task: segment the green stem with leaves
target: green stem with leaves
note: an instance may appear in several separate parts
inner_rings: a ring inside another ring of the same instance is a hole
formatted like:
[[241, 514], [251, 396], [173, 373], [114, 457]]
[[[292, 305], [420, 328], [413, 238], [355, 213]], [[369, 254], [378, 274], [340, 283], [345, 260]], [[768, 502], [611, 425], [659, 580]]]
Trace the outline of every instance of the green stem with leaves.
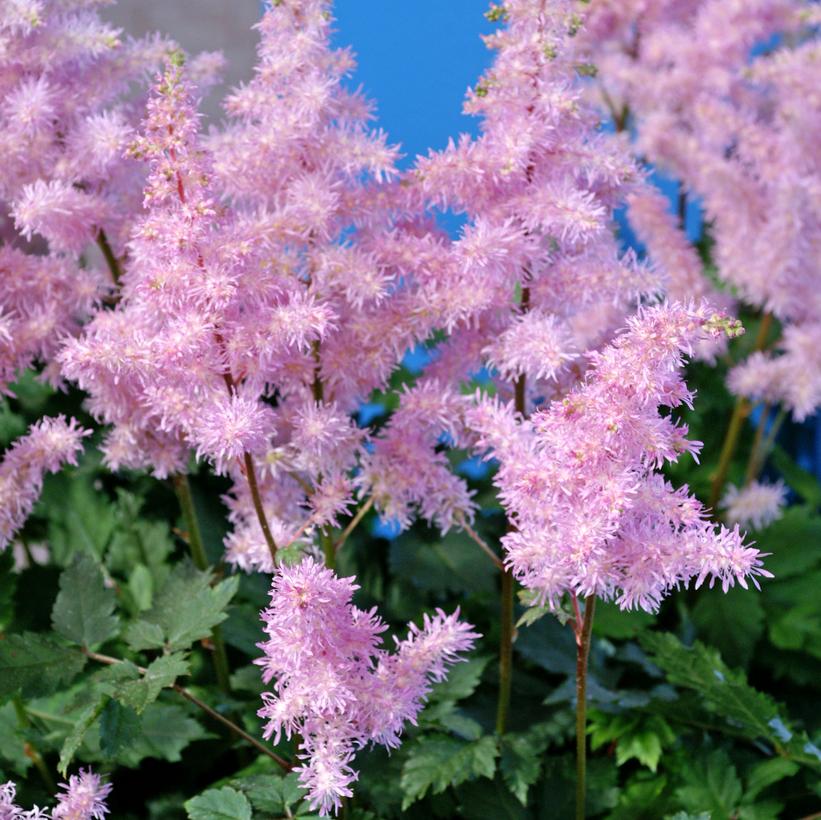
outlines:
[[[187, 540], [194, 564], [200, 571], [206, 571], [210, 567], [205, 550], [195, 508], [189, 480], [186, 474], [178, 473], [173, 476], [173, 483], [185, 523], [187, 534]], [[218, 685], [224, 693], [229, 694], [231, 690], [230, 683], [230, 672], [225, 645], [220, 626], [216, 624], [211, 633], [213, 648], [212, 656]]]
[[584, 619], [579, 623], [578, 603], [574, 595], [574, 603], [576, 607], [577, 617], [575, 626], [577, 649], [576, 687], [576, 820], [585, 820], [586, 786], [586, 753], [587, 749], [586, 730], [586, 700], [588, 663], [595, 606], [595, 596], [585, 597]]
[[[232, 721], [215, 710], [187, 689], [178, 684], [174, 683], [171, 688], [181, 696], [196, 706], [214, 720], [220, 723], [236, 735], [249, 743], [258, 751], [276, 762], [286, 772], [290, 771], [292, 767], [288, 761], [278, 755]], [[108, 665], [117, 665], [124, 662], [120, 659], [83, 649], [83, 653], [91, 660]], [[142, 676], [146, 673], [146, 669], [138, 666], [137, 669]]]

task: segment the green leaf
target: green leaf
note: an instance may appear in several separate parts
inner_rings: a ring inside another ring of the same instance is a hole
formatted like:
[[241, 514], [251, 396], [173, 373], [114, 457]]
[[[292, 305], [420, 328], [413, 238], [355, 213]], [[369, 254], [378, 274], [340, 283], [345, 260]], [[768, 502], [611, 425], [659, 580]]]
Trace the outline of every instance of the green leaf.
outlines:
[[172, 686], [175, 682], [177, 677], [187, 675], [189, 671], [189, 663], [182, 654], [168, 654], [155, 659], [147, 668], [144, 674], [138, 679], [125, 682], [115, 690], [114, 695], [122, 704], [131, 708], [138, 714], [142, 714], [148, 705], [156, 700], [163, 688]]
[[82, 669], [86, 660], [83, 654], [75, 648], [62, 646], [46, 636], [38, 633], [25, 633], [21, 635], [9, 635], [0, 640], [0, 698], [8, 697], [18, 691], [26, 698], [50, 695], [61, 685], [69, 683]]
[[699, 631], [699, 635], [720, 651], [723, 659], [730, 665], [746, 667], [752, 657], [756, 642], [764, 632], [764, 612], [760, 596], [742, 588], [736, 587], [723, 594], [720, 590], [703, 590], [692, 612], [692, 618]]
[[107, 696], [96, 693], [93, 698], [82, 711], [77, 718], [70, 732], [62, 745], [58, 767], [60, 774], [65, 777], [68, 767], [81, 744], [87, 732], [102, 712], [108, 700]]
[[90, 475], [71, 475], [64, 472], [48, 478], [39, 506], [49, 519], [48, 533], [53, 555], [57, 563], [64, 564], [78, 551], [86, 551], [101, 559], [113, 531], [115, 522], [113, 506], [105, 495], [94, 488]]
[[149, 649], [158, 649], [163, 647], [165, 639], [164, 633], [162, 627], [158, 624], [140, 620], [128, 624], [125, 630], [124, 637], [129, 646], [135, 651], [143, 651]]
[[597, 749], [606, 744], [616, 743], [616, 762], [619, 767], [631, 759], [635, 759], [655, 773], [664, 746], [672, 744], [676, 737], [669, 725], [661, 716], [647, 716], [639, 714], [621, 713], [612, 714], [599, 711], [591, 713], [588, 731], [591, 735], [591, 749]]
[[101, 714], [99, 727], [100, 739], [100, 749], [103, 755], [109, 758], [115, 758], [121, 750], [133, 743], [140, 730], [140, 722], [137, 713], [132, 709], [121, 704], [115, 700], [108, 700]]
[[704, 759], [694, 761], [690, 766], [684, 767], [681, 773], [686, 784], [676, 791], [676, 796], [688, 812], [706, 812], [715, 820], [728, 820], [736, 815], [736, 810], [742, 798], [742, 787], [735, 768], [726, 753], [717, 749]]
[[775, 757], [757, 764], [750, 769], [745, 778], [747, 785], [745, 793], [745, 802], [755, 799], [764, 790], [780, 780], [793, 776], [799, 769], [798, 764], [780, 757]]
[[127, 632], [127, 639], [132, 646], [139, 645], [142, 639], [159, 634], [144, 624], [154, 624], [160, 628], [163, 636], [163, 645], [172, 650], [189, 648], [193, 642], [209, 636], [212, 628], [226, 619], [225, 609], [238, 588], [239, 578], [234, 576], [211, 586], [212, 576], [210, 572], [201, 572], [187, 562], [176, 567], [158, 593], [153, 608]]
[[498, 754], [495, 737], [486, 736], [475, 742], [467, 743], [441, 734], [422, 738], [410, 751], [403, 767], [400, 784], [403, 794], [402, 811], [406, 810], [412, 803], [421, 798], [430, 790], [437, 795], [450, 786], [454, 786], [476, 777], [493, 777], [496, 769], [496, 758]]
[[137, 564], [134, 568], [128, 580], [128, 589], [133, 599], [137, 610], [142, 611], [148, 610], [151, 606], [153, 597], [153, 579], [150, 570], [143, 564]]
[[795, 760], [816, 769], [821, 769], [821, 752], [811, 744], [805, 734], [791, 731], [777, 705], [769, 696], [750, 687], [742, 673], [730, 670], [723, 662], [717, 652], [697, 642], [691, 647], [686, 647], [673, 635], [666, 633], [649, 633], [641, 637], [641, 642], [651, 655], [653, 662], [663, 670], [671, 683], [695, 690], [710, 709], [728, 721], [736, 730], [741, 729], [751, 739], [765, 738], [777, 749], [782, 749]]
[[449, 672], [447, 678], [443, 681], [434, 685], [430, 697], [430, 702], [449, 701], [456, 701], [464, 699], [472, 695], [480, 683], [482, 675], [490, 659], [490, 657], [471, 657], [467, 662], [456, 664]]
[[94, 559], [86, 552], [77, 553], [71, 565], [60, 576], [60, 589], [52, 613], [52, 622], [55, 630], [69, 640], [86, 647], [93, 648], [116, 636], [119, 626], [118, 618], [113, 614], [115, 606], [115, 595], [113, 591], [105, 588], [102, 572]]
[[181, 758], [181, 752], [192, 742], [209, 736], [200, 724], [189, 715], [183, 707], [177, 704], [169, 704], [157, 701], [147, 706], [140, 720], [140, 733], [131, 746], [123, 751], [118, 758], [126, 765], [137, 766], [142, 759], [152, 757], [172, 762], [178, 762]]
[[185, 807], [189, 820], [252, 820], [251, 805], [245, 795], [228, 786], [218, 789], [211, 789], [185, 803]]

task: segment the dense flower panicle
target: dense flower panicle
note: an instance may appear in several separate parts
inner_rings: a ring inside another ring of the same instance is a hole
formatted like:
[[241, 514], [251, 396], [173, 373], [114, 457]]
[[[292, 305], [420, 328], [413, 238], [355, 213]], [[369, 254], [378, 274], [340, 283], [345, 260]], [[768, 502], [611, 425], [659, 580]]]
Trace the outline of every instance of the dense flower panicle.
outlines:
[[108, 812], [106, 801], [112, 789], [111, 784], [103, 784], [99, 775], [89, 770], [81, 770], [79, 774], [70, 776], [68, 782], [60, 784], [61, 791], [56, 795], [57, 804], [53, 810], [41, 809], [36, 806], [29, 810], [25, 810], [16, 805], [16, 789], [14, 783], [10, 782], [0, 785], [0, 820], [104, 820]]
[[609, 346], [591, 356], [593, 364], [584, 383], [545, 410], [517, 423], [494, 407], [468, 411], [467, 422], [480, 432], [479, 447], [487, 447], [501, 461], [496, 480], [502, 501], [517, 528], [503, 538], [507, 562], [524, 586], [537, 592], [539, 600], [555, 605], [564, 592], [614, 599], [624, 608], [640, 607], [653, 612], [669, 590], [692, 579], [720, 581], [723, 588], [769, 573], [762, 569], [758, 550], [744, 546], [740, 532], [710, 525], [699, 502], [689, 495], [686, 487], [674, 490], [655, 470], [686, 452], [697, 454], [701, 443], [687, 440], [687, 427], [657, 409], [691, 404], [692, 396], [680, 376], [684, 353], [690, 354], [695, 341], [722, 326], [736, 327], [721, 316], [710, 316], [706, 310], [673, 305], [646, 309], [628, 321], [628, 329]]
[[65, 463], [74, 464], [82, 448], [82, 440], [92, 432], [79, 428], [75, 420], [66, 421], [62, 415], [55, 418], [45, 417], [31, 427], [27, 435], [17, 440], [5, 454], [0, 465], [0, 550], [5, 549], [16, 531], [23, 525], [41, 492], [44, 474], [58, 472]]
[[387, 628], [375, 610], [363, 611], [352, 605], [352, 597], [357, 587], [352, 578], [340, 578], [308, 557], [297, 565], [277, 568], [271, 591], [271, 607], [262, 613], [268, 640], [259, 645], [265, 655], [258, 660], [265, 684], [274, 682], [273, 691], [262, 694], [264, 703], [258, 714], [266, 719], [265, 738], [299, 734], [302, 764], [297, 768], [313, 809], [325, 816], [340, 807], [342, 798], [352, 794], [351, 785], [358, 775], [351, 766], [356, 750], [372, 742], [396, 748], [405, 722], [414, 722], [430, 690], [430, 683], [445, 679], [447, 667], [460, 660], [460, 654], [470, 649], [478, 635], [454, 613], [449, 616], [439, 610], [433, 618], [426, 616], [422, 628], [411, 624], [409, 638], [397, 642], [394, 654], [381, 649], [381, 635]]
[[721, 503], [727, 521], [732, 524], [737, 524], [757, 530], [765, 527], [779, 518], [787, 498], [787, 488], [781, 480], [771, 484], [753, 481], [740, 488], [734, 485], [728, 486]]
[[[812, 7], [801, 0], [755, 0], [729, 3], [724, 0], [660, 0], [656, 3], [591, 4], [587, 28], [582, 32], [583, 46], [599, 71], [594, 93], [601, 92], [617, 119], [628, 110], [638, 149], [654, 164], [677, 175], [684, 189], [699, 197], [714, 245], [711, 255], [720, 281], [733, 287], [745, 301], [776, 316], [786, 330], [816, 336], [821, 276], [821, 210], [818, 205], [821, 186], [821, 164], [817, 147], [821, 138], [821, 111], [817, 80], [821, 46]], [[821, 405], [821, 369], [814, 345], [795, 349], [790, 359], [764, 368], [761, 361], [749, 363], [749, 372], [732, 383], [735, 389], [750, 398], [766, 390], [789, 407], [798, 421]], [[664, 252], [656, 260], [677, 280], [676, 258], [687, 282], [695, 281], [686, 258], [644, 214], [637, 211], [639, 233], [646, 233], [652, 255], [654, 243]], [[799, 396], [790, 393], [790, 376], [800, 376]]]

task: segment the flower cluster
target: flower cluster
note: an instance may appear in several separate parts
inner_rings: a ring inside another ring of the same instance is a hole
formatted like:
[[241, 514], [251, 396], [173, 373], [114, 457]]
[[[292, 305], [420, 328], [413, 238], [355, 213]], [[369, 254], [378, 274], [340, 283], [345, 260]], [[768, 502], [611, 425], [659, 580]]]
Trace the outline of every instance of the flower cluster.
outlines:
[[432, 617], [426, 616], [422, 628], [411, 624], [409, 638], [397, 641], [393, 654], [380, 648], [380, 634], [388, 628], [374, 609], [364, 612], [350, 602], [357, 587], [352, 578], [341, 578], [309, 558], [291, 567], [282, 566], [276, 571], [271, 590], [271, 606], [262, 613], [268, 640], [258, 645], [266, 654], [256, 662], [262, 667], [265, 684], [274, 681], [274, 691], [263, 693], [264, 705], [257, 714], [266, 719], [265, 738], [299, 735], [302, 764], [297, 770], [313, 807], [325, 815], [341, 805], [341, 798], [352, 795], [350, 787], [358, 775], [351, 766], [356, 750], [370, 743], [398, 748], [404, 724], [414, 723], [434, 683], [445, 678], [447, 667], [462, 659], [458, 655], [469, 650], [478, 636], [469, 625], [459, 620], [458, 611], [448, 616], [440, 610]]
[[[783, 341], [776, 353], [758, 353], [731, 376], [731, 388], [742, 395], [783, 402], [800, 421], [821, 405], [821, 364], [818, 355], [821, 327], [818, 322], [821, 233], [819, 214], [821, 115], [817, 85], [819, 57], [818, 7], [798, 0], [752, 0], [748, 2], [660, 0], [656, 2], [599, 3], [591, 5], [584, 35], [586, 50], [599, 71], [594, 93], [601, 93], [620, 127], [631, 126], [636, 134], [637, 150], [653, 163], [680, 178], [683, 189], [698, 197], [715, 243], [713, 254], [719, 278], [750, 304], [775, 316], [785, 328]], [[631, 205], [631, 217], [654, 255], [696, 297], [692, 260], [671, 249], [664, 224], [651, 224], [646, 214]]]
[[31, 427], [28, 433], [13, 444], [5, 454], [0, 465], [0, 550], [5, 549], [15, 533], [24, 523], [41, 492], [44, 475], [48, 472], [54, 473], [59, 471], [65, 463], [76, 464], [76, 459], [82, 448], [82, 439], [91, 434], [90, 430], [81, 429], [73, 418], [67, 422], [62, 415], [55, 418], [45, 417]]
[[16, 789], [14, 783], [10, 781], [0, 786], [0, 820], [104, 820], [108, 812], [106, 801], [112, 789], [111, 784], [103, 784], [99, 776], [88, 770], [82, 770], [78, 775], [70, 775], [68, 783], [60, 784], [61, 792], [56, 795], [57, 804], [51, 811], [34, 807], [30, 810], [21, 809], [16, 803]]
[[536, 592], [535, 601], [555, 606], [564, 593], [618, 600], [620, 607], [655, 611], [668, 591], [695, 578], [697, 587], [707, 578], [720, 581], [724, 591], [737, 582], [746, 587], [746, 577], [766, 576], [758, 550], [744, 545], [739, 529], [729, 530], [706, 520], [706, 511], [685, 486], [675, 490], [656, 470], [685, 453], [697, 454], [701, 443], [687, 440], [687, 426], [659, 412], [659, 407], [674, 408], [691, 403], [692, 397], [681, 377], [682, 357], [698, 338], [727, 324], [732, 332], [737, 325], [703, 311], [674, 305], [646, 309], [628, 321], [628, 329], [599, 353], [591, 354], [592, 368], [584, 382], [565, 397], [527, 420], [515, 417], [510, 408], [485, 402], [468, 413], [468, 420], [481, 432], [480, 444], [501, 462], [495, 480], [514, 529], [503, 538], [507, 564], [525, 587]]

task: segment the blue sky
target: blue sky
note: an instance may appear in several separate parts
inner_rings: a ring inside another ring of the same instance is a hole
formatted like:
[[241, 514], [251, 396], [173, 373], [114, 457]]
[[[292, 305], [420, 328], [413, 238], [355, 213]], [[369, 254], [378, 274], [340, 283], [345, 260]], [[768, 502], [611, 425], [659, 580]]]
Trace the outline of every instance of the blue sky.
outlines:
[[474, 84], [492, 57], [479, 36], [493, 29], [483, 16], [489, 5], [483, 0], [336, 0], [335, 8], [337, 45], [350, 45], [357, 55], [359, 68], [354, 80], [377, 105], [378, 124], [388, 132], [391, 142], [401, 144], [405, 158], [401, 164], [407, 167], [417, 154], [444, 147], [449, 137], [465, 132], [476, 133], [477, 120], [461, 115], [461, 106], [467, 87]]

